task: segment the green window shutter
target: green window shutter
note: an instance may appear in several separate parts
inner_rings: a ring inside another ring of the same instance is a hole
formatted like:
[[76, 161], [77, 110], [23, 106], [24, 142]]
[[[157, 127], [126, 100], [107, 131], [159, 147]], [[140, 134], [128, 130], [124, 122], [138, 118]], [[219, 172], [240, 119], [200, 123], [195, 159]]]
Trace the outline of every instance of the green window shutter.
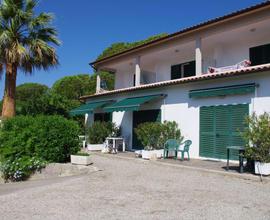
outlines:
[[214, 157], [215, 136], [215, 111], [214, 107], [201, 107], [200, 110], [200, 153], [199, 151], [200, 156], [205, 157]]
[[[249, 115], [249, 108], [248, 104], [243, 104], [239, 105], [235, 105], [231, 106], [231, 134], [230, 141], [231, 141], [230, 145], [239, 146], [245, 146], [245, 143], [241, 134], [246, 128], [245, 118]], [[236, 160], [238, 159], [238, 152], [232, 151], [232, 153], [231, 157]]]
[[[249, 104], [239, 104], [237, 105], [225, 105], [219, 106], [201, 107], [200, 110], [200, 156], [221, 159], [227, 159], [227, 146], [244, 146], [245, 144], [242, 138], [241, 133], [245, 130], [246, 126], [244, 122], [245, 118], [249, 113]], [[238, 151], [231, 151], [230, 159], [239, 160]]]
[[228, 106], [217, 106], [215, 107], [216, 115], [216, 129], [215, 134], [216, 142], [214, 158], [223, 159], [227, 158], [226, 157], [226, 153], [227, 153], [226, 147], [230, 145], [229, 141], [230, 137], [230, 120], [229, 120], [231, 116], [230, 109]]
[[175, 65], [171, 66], [171, 80], [177, 79], [181, 78], [181, 65]]

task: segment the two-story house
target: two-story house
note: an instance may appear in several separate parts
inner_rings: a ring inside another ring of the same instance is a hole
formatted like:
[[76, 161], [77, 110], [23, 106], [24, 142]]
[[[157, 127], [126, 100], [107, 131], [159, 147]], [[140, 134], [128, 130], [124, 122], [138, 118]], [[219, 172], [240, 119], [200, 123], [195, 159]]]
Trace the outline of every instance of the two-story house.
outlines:
[[[103, 91], [100, 86], [101, 79], [97, 76], [97, 94], [80, 97], [86, 103], [78, 113], [90, 113], [89, 121], [110, 119], [121, 127], [122, 135], [130, 137], [128, 145], [129, 150], [141, 149], [141, 144], [137, 139], [134, 130], [140, 123], [152, 121], [176, 121], [185, 139], [190, 139], [193, 143], [190, 151], [191, 157], [196, 158], [203, 157], [221, 159], [226, 158], [226, 145], [242, 145], [243, 142], [239, 131], [243, 130], [245, 126], [243, 122], [246, 115], [257, 113], [270, 112], [270, 1], [263, 3], [220, 17], [207, 21], [153, 41], [96, 61], [90, 64], [98, 71], [105, 70], [115, 74], [115, 89], [111, 91]], [[235, 65], [241, 62], [242, 65]]]

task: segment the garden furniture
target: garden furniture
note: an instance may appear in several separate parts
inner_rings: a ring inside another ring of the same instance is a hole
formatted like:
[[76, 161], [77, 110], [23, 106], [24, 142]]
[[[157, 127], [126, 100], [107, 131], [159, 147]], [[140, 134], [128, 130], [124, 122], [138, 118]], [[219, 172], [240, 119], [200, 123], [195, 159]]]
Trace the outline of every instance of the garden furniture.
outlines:
[[[122, 150], [124, 153], [125, 149], [125, 142], [124, 138], [120, 137], [107, 137], [106, 140], [106, 146], [109, 146], [109, 149], [111, 145], [111, 153], [117, 153], [118, 151], [118, 147], [116, 143], [117, 141], [121, 141], [122, 143], [122, 147], [123, 145]], [[112, 145], [109, 144], [110, 141], [112, 141]]]
[[234, 70], [241, 69], [251, 66], [251, 61], [249, 60], [244, 60], [234, 65], [222, 67], [219, 68], [215, 67], [208, 67], [208, 73], [217, 73], [227, 71], [232, 71]]
[[190, 160], [189, 150], [192, 143], [192, 142], [191, 140], [187, 140], [185, 141], [182, 143], [181, 143], [179, 147], [182, 145], [184, 145], [183, 148], [184, 149], [180, 149], [177, 151], [181, 153], [181, 158], [182, 162], [184, 159], [184, 155], [186, 152], [188, 156], [188, 160]]
[[180, 143], [176, 140], [174, 139], [170, 139], [166, 141], [164, 147], [164, 152], [163, 156], [164, 160], [166, 157], [167, 159], [170, 151], [176, 152], [175, 153], [175, 159], [177, 159], [177, 155], [179, 144]]
[[83, 147], [81, 148], [86, 148], [86, 136], [84, 135], [79, 135], [80, 145]]
[[245, 147], [241, 146], [228, 146], [227, 149], [227, 165], [226, 169], [228, 172], [229, 168], [230, 152], [232, 150], [237, 150], [239, 153], [239, 172], [242, 173], [243, 173], [244, 166], [243, 163], [244, 158], [243, 156], [245, 151]]

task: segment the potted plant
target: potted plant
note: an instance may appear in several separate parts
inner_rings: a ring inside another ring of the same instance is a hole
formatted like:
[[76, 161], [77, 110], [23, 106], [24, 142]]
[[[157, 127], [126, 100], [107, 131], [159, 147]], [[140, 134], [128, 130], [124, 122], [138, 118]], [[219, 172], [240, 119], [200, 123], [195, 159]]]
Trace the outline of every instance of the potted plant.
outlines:
[[97, 121], [93, 123], [88, 130], [88, 140], [87, 149], [90, 151], [100, 151], [103, 149], [104, 145], [105, 139], [110, 136], [115, 136], [119, 135], [120, 130], [114, 123], [110, 122], [103, 122]]
[[89, 154], [84, 152], [80, 152], [74, 155], [71, 155], [71, 162], [72, 164], [81, 165], [87, 165], [85, 166], [92, 164], [91, 159]]
[[165, 122], [163, 124], [159, 122], [147, 122], [139, 125], [135, 130], [136, 133], [138, 138], [144, 146], [144, 150], [141, 151], [142, 158], [145, 159], [158, 158], [162, 158], [164, 151], [163, 153], [164, 143], [169, 139], [176, 139], [180, 141], [182, 140], [181, 133], [176, 122], [163, 121]]
[[144, 147], [144, 150], [141, 151], [142, 158], [145, 159], [149, 159], [155, 155], [153, 154], [155, 154], [157, 158], [156, 151], [155, 151], [158, 147], [160, 145], [159, 140], [160, 142], [161, 130], [161, 123], [153, 122], [147, 122], [139, 125], [135, 130], [137, 137], [141, 142]]
[[246, 141], [247, 145], [245, 153], [245, 157], [256, 162], [254, 163], [255, 167], [255, 173], [257, 174], [266, 175], [270, 175], [270, 115], [267, 113], [265, 113], [259, 116], [258, 116], [254, 114], [247, 119], [248, 127], [248, 128], [243, 134], [243, 136]]

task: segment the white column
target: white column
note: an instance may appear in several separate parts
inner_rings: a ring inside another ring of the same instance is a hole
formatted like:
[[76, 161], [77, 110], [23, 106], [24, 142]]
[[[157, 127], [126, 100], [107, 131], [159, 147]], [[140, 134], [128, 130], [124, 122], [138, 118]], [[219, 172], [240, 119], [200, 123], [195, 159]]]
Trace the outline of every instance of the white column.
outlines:
[[199, 36], [196, 40], [195, 56], [196, 64], [196, 75], [201, 75], [202, 73], [202, 58], [201, 43], [201, 39]]
[[135, 64], [135, 86], [139, 86], [140, 84], [141, 73], [140, 62], [140, 57], [138, 57], [140, 56], [136, 57]]
[[98, 70], [97, 72], [96, 85], [96, 93], [100, 93], [101, 89], [101, 80]]

